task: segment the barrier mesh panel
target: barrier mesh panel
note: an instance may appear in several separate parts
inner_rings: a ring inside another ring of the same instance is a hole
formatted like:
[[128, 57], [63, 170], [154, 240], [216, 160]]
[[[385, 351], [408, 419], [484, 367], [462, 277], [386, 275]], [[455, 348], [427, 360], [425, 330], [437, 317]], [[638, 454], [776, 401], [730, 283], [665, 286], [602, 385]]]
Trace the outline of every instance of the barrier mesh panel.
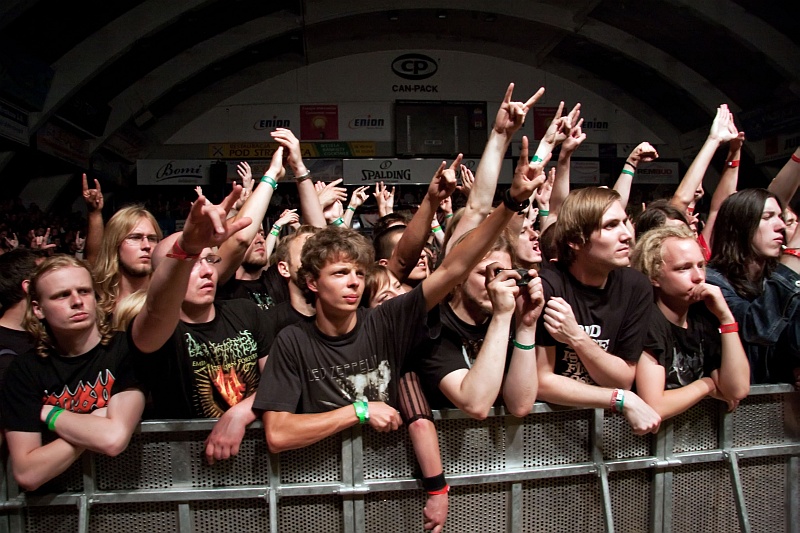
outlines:
[[652, 433], [645, 436], [637, 436], [632, 431], [624, 416], [606, 410], [603, 423], [603, 456], [607, 459], [618, 459], [634, 457], [640, 457], [652, 455], [652, 446], [654, 439]]
[[195, 438], [190, 445], [190, 464], [192, 480], [192, 486], [199, 487], [260, 485], [268, 486], [269, 482], [269, 476], [268, 451], [263, 430], [259, 429], [251, 429], [246, 432], [236, 457], [209, 465], [205, 458], [205, 440], [208, 436], [208, 432], [191, 433]]
[[95, 455], [98, 489], [103, 490], [158, 489], [172, 487], [171, 462], [170, 443], [164, 440], [164, 434], [135, 434], [125, 452], [114, 458], [99, 454]]
[[384, 432], [378, 432], [366, 427], [363, 431], [363, 451], [364, 479], [405, 478], [415, 477], [416, 463], [413, 446], [408, 435], [407, 427], [403, 426], [398, 431]]
[[125, 531], [155, 533], [173, 533], [178, 530], [177, 504], [170, 502], [146, 502], [148, 503], [104, 505], [95, 505], [90, 508], [89, 533], [117, 533]]
[[269, 531], [269, 514], [267, 502], [262, 499], [246, 499], [242, 500], [233, 500], [198, 502], [192, 504], [193, 528], [193, 533], [230, 533], [265, 532]]
[[[784, 458], [776, 457], [742, 459], [739, 463], [742, 486], [752, 533], [775, 533], [789, 530], [787, 520], [787, 513], [786, 509], [787, 501], [786, 485], [788, 461]], [[795, 472], [794, 477], [799, 473]]]
[[652, 490], [651, 473], [647, 471], [624, 471], [626, 472], [611, 473], [609, 477], [609, 486], [615, 530], [627, 533], [641, 532], [646, 533], [649, 528], [649, 518], [650, 496]]
[[786, 433], [784, 425], [787, 395], [758, 395], [745, 398], [732, 414], [734, 427], [733, 436], [733, 446], [763, 445], [783, 443], [792, 439]]
[[[452, 488], [449, 497], [449, 512], [445, 530], [451, 532], [504, 532], [508, 530], [507, 522], [509, 511], [508, 503], [509, 493], [507, 484], [489, 484], [474, 487], [458, 486]], [[421, 507], [412, 516], [421, 518]], [[421, 526], [414, 529], [420, 531]]]
[[436, 421], [439, 428], [440, 448], [444, 470], [448, 475], [460, 473], [481, 472], [497, 470], [503, 470], [505, 466], [505, 459], [506, 441], [503, 417], [494, 417], [481, 421], [470, 419], [457, 419]]
[[283, 452], [279, 455], [281, 471], [280, 473], [281, 483], [310, 483], [342, 481], [341, 458], [341, 435], [334, 435], [326, 439], [305, 448]]
[[717, 428], [717, 417], [719, 400], [709, 399], [700, 402], [693, 408], [677, 416], [673, 420], [674, 441], [673, 452], [680, 452], [706, 450], [719, 448]]
[[[365, 531], [370, 532], [393, 533], [405, 533], [413, 531], [422, 531], [423, 521], [423, 509], [426, 499], [425, 493], [420, 490], [415, 491], [395, 491], [367, 494], [365, 500]], [[446, 530], [459, 531], [451, 527], [448, 520]], [[451, 504], [450, 516], [453, 516]]]
[[25, 510], [25, 516], [26, 530], [28, 533], [57, 532], [73, 532], [78, 531], [78, 509], [74, 506], [49, 506], [47, 507], [30, 507]]
[[342, 501], [336, 496], [315, 496], [311, 497], [302, 497], [282, 498], [279, 507], [279, 532], [296, 532], [301, 533], [310, 532], [331, 533], [343, 531], [343, 522]]
[[599, 532], [604, 530], [600, 484], [597, 476], [574, 476], [566, 478], [552, 478], [527, 481], [523, 484], [522, 531], [563, 532]]
[[531, 415], [525, 418], [523, 429], [523, 467], [528, 468], [539, 466], [580, 463], [590, 461], [590, 453], [589, 434], [591, 411], [565, 411], [551, 413]]
[[676, 468], [673, 475], [673, 489], [672, 532], [683, 532], [732, 533], [739, 531], [737, 513], [729, 471], [725, 463], [689, 465]]

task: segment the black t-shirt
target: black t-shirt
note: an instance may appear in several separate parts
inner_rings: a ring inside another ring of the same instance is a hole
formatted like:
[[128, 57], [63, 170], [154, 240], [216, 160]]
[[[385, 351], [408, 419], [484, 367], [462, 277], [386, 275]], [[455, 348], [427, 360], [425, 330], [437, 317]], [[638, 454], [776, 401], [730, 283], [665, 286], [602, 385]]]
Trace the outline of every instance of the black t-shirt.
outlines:
[[275, 267], [271, 267], [263, 272], [257, 280], [240, 280], [233, 277], [224, 284], [218, 287], [215, 299], [217, 301], [236, 299], [249, 299], [265, 310], [285, 301], [288, 301], [288, 285], [286, 280], [280, 276]]
[[[652, 287], [646, 276], [631, 268], [618, 268], [611, 272], [603, 289], [583, 285], [563, 267], [542, 269], [540, 273], [543, 284], [544, 296], [546, 301], [555, 296], [563, 298], [571, 307], [578, 323], [591, 339], [607, 352], [630, 362], [636, 362], [641, 355], [647, 332], [653, 300]], [[566, 345], [555, 341], [544, 326], [544, 312], [537, 323], [536, 345], [557, 347], [554, 374], [566, 376], [590, 384], [595, 384], [576, 352]]]
[[[438, 338], [426, 342], [422, 347], [420, 357], [415, 361], [414, 368], [418, 375], [425, 395], [432, 409], [451, 408], [455, 407], [439, 388], [440, 381], [450, 373], [458, 370], [471, 368], [482, 346], [490, 321], [488, 320], [482, 324], [474, 325], [465, 322], [458, 317], [449, 304], [444, 302], [439, 305], [442, 325], [441, 334]], [[506, 368], [510, 360], [510, 353], [506, 354]]]
[[644, 350], [651, 354], [666, 371], [665, 390], [683, 387], [705, 376], [709, 376], [712, 370], [719, 368], [721, 361], [721, 340], [719, 330], [719, 321], [709, 311], [703, 302], [691, 305], [688, 315], [688, 328], [684, 329], [669, 322], [655, 304]]
[[[0, 326], [0, 390], [4, 389], [5, 375], [7, 370], [14, 358], [18, 355], [33, 351], [35, 347], [32, 337], [25, 331], [16, 330]], [[0, 410], [0, 429], [4, 428], [2, 416], [2, 413]]]
[[154, 353], [140, 355], [138, 368], [152, 392], [152, 404], [146, 411], [147, 418], [218, 418], [229, 408], [255, 392], [259, 382], [258, 359], [267, 355], [269, 346], [264, 325], [264, 312], [248, 300], [237, 299], [215, 303], [215, 318], [209, 322], [198, 324], [180, 322], [170, 340]]
[[[362, 399], [396, 403], [396, 379], [406, 357], [419, 338], [417, 331], [426, 324], [426, 303], [420, 286], [408, 293], [397, 297], [374, 309], [358, 308], [357, 322], [353, 330], [343, 336], [331, 337], [319, 332], [314, 321], [301, 321], [280, 331], [271, 349], [254, 405], [256, 409], [297, 413], [313, 413], [326, 412]], [[428, 328], [438, 328], [438, 313], [431, 313]]]
[[11, 364], [6, 375], [6, 381], [2, 391], [2, 411], [7, 431], [46, 432], [46, 427], [39, 421], [42, 405], [56, 405], [75, 413], [88, 413], [107, 406], [108, 401], [113, 395], [130, 388], [141, 388], [134, 371], [133, 362], [138, 354], [128, 334], [121, 332], [114, 335], [106, 346], [99, 344], [84, 354], [71, 357], [64, 357], [55, 353], [42, 357], [32, 352], [19, 355]]
[[314, 322], [314, 316], [306, 316], [299, 312], [292, 306], [290, 301], [286, 301], [272, 307], [263, 313], [263, 326], [265, 329], [265, 338], [268, 346], [271, 347], [277, 335], [283, 328], [299, 322]]

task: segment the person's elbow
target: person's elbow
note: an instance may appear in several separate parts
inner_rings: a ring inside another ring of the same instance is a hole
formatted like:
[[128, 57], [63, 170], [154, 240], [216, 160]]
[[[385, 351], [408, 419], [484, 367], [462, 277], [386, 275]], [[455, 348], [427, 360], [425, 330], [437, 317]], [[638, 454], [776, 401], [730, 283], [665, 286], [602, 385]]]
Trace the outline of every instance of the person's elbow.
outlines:
[[491, 408], [491, 404], [484, 402], [467, 402], [458, 407], [471, 418], [478, 420], [485, 420], [488, 416]]
[[116, 427], [108, 431], [104, 431], [98, 444], [96, 451], [105, 455], [112, 457], [116, 457], [126, 450], [132, 435], [130, 431], [123, 427]]
[[50, 479], [38, 476], [35, 472], [29, 471], [19, 471], [14, 467], [13, 473], [15, 481], [20, 488], [25, 491], [33, 491], [42, 486], [46, 482]]
[[289, 441], [287, 432], [275, 427], [277, 424], [271, 424], [267, 422], [267, 417], [264, 417], [265, 435], [268, 449], [270, 453], [277, 454], [294, 448]]
[[506, 397], [504, 399], [506, 410], [506, 412], [517, 418], [523, 418], [529, 414], [535, 402], [535, 396], [531, 399], [524, 399], [518, 400], [514, 398]]

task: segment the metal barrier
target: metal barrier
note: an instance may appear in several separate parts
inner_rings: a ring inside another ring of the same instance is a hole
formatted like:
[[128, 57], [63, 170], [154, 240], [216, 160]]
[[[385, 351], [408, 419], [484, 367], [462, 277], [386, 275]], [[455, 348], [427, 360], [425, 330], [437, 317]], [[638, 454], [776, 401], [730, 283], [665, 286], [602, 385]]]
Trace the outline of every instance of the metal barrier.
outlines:
[[[459, 411], [435, 412], [445, 470], [452, 488], [447, 532], [537, 531], [770, 532], [800, 530], [800, 395], [787, 385], [756, 386], [734, 413], [725, 413], [723, 402], [705, 400], [679, 417], [665, 422], [657, 436], [634, 437], [623, 418], [598, 409], [561, 409], [540, 403], [522, 420], [497, 410], [483, 422], [468, 418]], [[405, 532], [421, 530], [424, 495], [414, 477], [415, 459], [405, 430], [385, 434], [357, 427], [304, 449], [270, 456], [259, 424], [248, 429], [237, 458], [211, 466], [204, 464], [203, 445], [213, 420], [143, 422], [126, 452], [115, 458], [87, 453], [69, 470], [37, 493], [20, 493], [5, 465], [0, 490], [0, 531], [116, 533], [120, 531], [241, 533], [250, 531], [313, 532]]]

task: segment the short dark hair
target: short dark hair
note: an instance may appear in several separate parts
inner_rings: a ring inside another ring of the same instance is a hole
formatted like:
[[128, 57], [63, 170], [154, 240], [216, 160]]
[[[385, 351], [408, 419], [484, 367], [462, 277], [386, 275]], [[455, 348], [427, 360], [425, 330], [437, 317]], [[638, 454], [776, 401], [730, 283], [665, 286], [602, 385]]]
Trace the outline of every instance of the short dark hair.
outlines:
[[410, 217], [404, 213], [393, 212], [379, 218], [372, 227], [372, 234], [376, 236], [386, 230], [386, 229], [395, 225], [406, 225], [410, 222]]
[[301, 266], [298, 272], [298, 284], [309, 302], [313, 302], [315, 297], [313, 292], [308, 289], [306, 279], [310, 277], [315, 280], [319, 278], [320, 272], [328, 263], [341, 259], [346, 259], [363, 266], [365, 270], [374, 262], [374, 251], [372, 245], [363, 235], [352, 229], [329, 226], [308, 238], [302, 249]]
[[588, 187], [571, 191], [562, 205], [555, 224], [553, 240], [557, 243], [557, 255], [559, 263], [569, 267], [575, 260], [575, 252], [571, 244], [583, 245], [589, 242], [592, 234], [601, 227], [603, 216], [613, 203], [621, 200], [618, 192], [612, 189], [597, 187]]
[[396, 243], [392, 243], [393, 237], [398, 233], [403, 233], [407, 227], [406, 225], [402, 224], [390, 226], [374, 236], [373, 243], [375, 254], [375, 260], [378, 261], [382, 259], [389, 259], [393, 253]]
[[635, 226], [636, 237], [638, 238], [648, 231], [665, 225], [668, 219], [679, 220], [689, 227], [689, 223], [685, 215], [677, 208], [669, 204], [669, 201], [665, 199], [660, 199], [653, 202], [649, 203], [636, 219]]
[[42, 257], [40, 253], [27, 249], [18, 248], [0, 255], [0, 317], [9, 308], [26, 299], [26, 294], [22, 287], [22, 283], [31, 278], [36, 268], [36, 261]]

